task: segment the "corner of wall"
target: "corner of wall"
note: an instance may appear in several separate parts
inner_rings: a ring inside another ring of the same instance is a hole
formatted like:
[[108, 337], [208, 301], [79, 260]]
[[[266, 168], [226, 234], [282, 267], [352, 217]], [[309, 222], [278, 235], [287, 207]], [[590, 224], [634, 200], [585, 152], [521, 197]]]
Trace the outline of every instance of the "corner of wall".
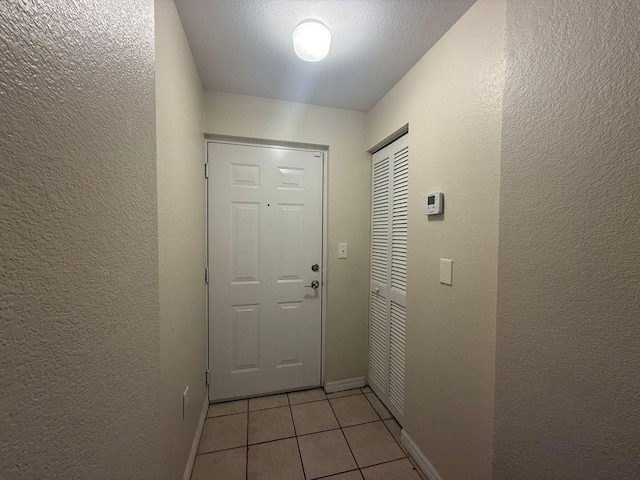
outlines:
[[[163, 427], [162, 444], [163, 476], [168, 479], [179, 478], [193, 461], [193, 446], [199, 436], [202, 420], [202, 402], [208, 403], [205, 381], [206, 360], [206, 287], [203, 280], [205, 261], [205, 188], [203, 172], [204, 157], [203, 112], [203, 88], [176, 8], [173, 0], [157, 0], [155, 4], [156, 22], [156, 89], [157, 103], [158, 219], [160, 331], [161, 395], [160, 415]], [[188, 387], [188, 398], [183, 400], [183, 394]], [[183, 402], [188, 403], [183, 414]]]

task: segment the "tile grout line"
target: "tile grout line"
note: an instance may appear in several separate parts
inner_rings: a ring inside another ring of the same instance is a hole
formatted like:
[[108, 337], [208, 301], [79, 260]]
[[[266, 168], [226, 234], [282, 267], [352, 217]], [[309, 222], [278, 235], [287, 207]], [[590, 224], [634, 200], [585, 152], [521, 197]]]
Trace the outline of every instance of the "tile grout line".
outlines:
[[[389, 428], [386, 424], [384, 419], [381, 418], [379, 414], [377, 415], [380, 417], [383, 424], [396, 443], [400, 448], [404, 456], [404, 458], [408, 458], [408, 456], [400, 443], [395, 437]], [[364, 395], [366, 399], [374, 410], [375, 410], [375, 408], [372, 403], [366, 395], [365, 393]], [[386, 419], [388, 420], [393, 419], [395, 422], [399, 424], [399, 423], [395, 418], [391, 412], [389, 412], [392, 416], [390, 419]], [[372, 391], [372, 392], [381, 403], [383, 402], [379, 399], [379, 398], [376, 393]], [[376, 414], [378, 413], [376, 410]]]
[[[206, 420], [228, 416], [242, 414], [242, 413], [268, 410], [270, 409], [281, 408], [288, 405], [282, 405], [271, 407], [262, 408], [254, 410], [248, 410], [248, 404], [247, 406], [247, 410], [244, 412], [227, 413], [218, 415], [208, 416], [207, 415]], [[289, 406], [295, 405], [299, 405], [318, 402], [330, 399], [324, 398], [319, 400], [315, 400], [305, 401], [293, 404], [289, 403]], [[209, 406], [221, 405], [225, 403], [235, 402], [241, 400], [234, 400], [229, 402], [223, 402], [216, 404], [212, 404]], [[253, 397], [244, 400], [249, 400], [255, 398]], [[264, 397], [255, 397], [256, 398], [266, 398]], [[350, 396], [357, 395], [355, 394], [349, 395]], [[344, 397], [336, 397], [339, 398], [346, 398]]]
[[[374, 423], [381, 421], [384, 423], [385, 420], [380, 416], [375, 408], [368, 399], [365, 394], [361, 392], [360, 394], [364, 396], [366, 401], [367, 401], [378, 418], [377, 420], [370, 421], [348, 425], [343, 426], [339, 424], [340, 428], [348, 428], [367, 424]], [[347, 398], [347, 396], [343, 397], [337, 397], [338, 399], [341, 398]], [[331, 402], [329, 402], [331, 406], [331, 407], [333, 411], [333, 405], [332, 407]], [[348, 395], [351, 396], [355, 396], [359, 394], [355, 394], [353, 395]], [[335, 416], [335, 411], [334, 414]], [[337, 420], [337, 415], [336, 418]]]
[[[329, 428], [324, 430], [320, 430], [313, 432], [306, 433], [298, 435], [300, 437], [305, 436], [312, 435], [316, 433], [320, 433], [324, 432], [331, 431], [343, 428], [348, 428], [365, 425], [382, 421], [383, 420], [377, 419], [379, 420], [376, 420], [365, 422], [349, 425], [341, 426], [338, 421], [338, 426], [334, 428]], [[335, 417], [335, 412], [334, 415]], [[336, 420], [337, 422], [337, 417]]]
[[[201, 456], [213, 454], [223, 452], [227, 452], [231, 450], [236, 450], [241, 448], [245, 448], [248, 446], [243, 445], [239, 446], [226, 448], [220, 450], [216, 450], [207, 452], [203, 452], [196, 455]], [[263, 442], [266, 443], [268, 442]]]
[[327, 398], [323, 398], [325, 399], [307, 401], [303, 402], [296, 403], [294, 404], [290, 404], [290, 406], [306, 405], [312, 403], [317, 403], [325, 401], [329, 401], [328, 400]]
[[[389, 463], [396, 462], [405, 458], [409, 459], [405, 456], [406, 457], [391, 460], [387, 460], [382, 462], [376, 463], [362, 467], [363, 468], [358, 467], [354, 469], [341, 472], [334, 473], [320, 477], [313, 480], [319, 480], [342, 474], [364, 469]], [[233, 447], [231, 448], [198, 454], [198, 456], [202, 456], [239, 449], [244, 447]], [[250, 445], [252, 446], [284, 440], [289, 439], [296, 438], [297, 441], [298, 436], [292, 437], [294, 436], [281, 439], [268, 441], [256, 444]], [[301, 455], [298, 444], [298, 448], [300, 459]], [[322, 432], [315, 432], [318, 433], [324, 433]], [[301, 463], [302, 465], [302, 458]], [[304, 466], [303, 469], [304, 472]], [[306, 474], [305, 477], [306, 480]]]
[[[256, 412], [277, 408], [281, 408], [285, 406], [289, 407], [289, 413], [293, 428], [293, 437], [288, 437], [260, 442], [253, 445], [258, 445], [283, 440], [290, 438], [295, 438], [304, 479], [306, 480], [307, 476], [302, 458], [299, 442], [300, 437], [331, 431], [340, 430], [352, 456], [356, 465], [355, 469], [334, 473], [320, 477], [316, 480], [331, 478], [330, 477], [356, 471], [360, 472], [361, 475], [364, 479], [363, 469], [377, 466], [398, 461], [407, 458], [411, 463], [414, 470], [416, 470], [415, 466], [408, 455], [393, 434], [390, 428], [385, 422], [389, 420], [397, 421], [393, 415], [389, 418], [383, 419], [376, 409], [371, 400], [367, 397], [367, 393], [374, 393], [375, 397], [382, 403], [378, 396], [373, 392], [363, 392], [361, 388], [358, 392], [347, 395], [329, 398], [326, 394], [324, 399], [299, 402], [294, 405], [301, 405], [313, 403], [318, 403], [326, 400], [329, 404], [331, 410], [338, 424], [338, 428], [333, 428], [298, 435], [293, 415], [292, 406], [289, 396], [290, 391], [285, 394], [287, 404], [283, 405], [254, 410]], [[382, 422], [388, 432], [402, 451], [403, 457], [373, 464], [362, 467], [359, 466], [352, 449], [345, 435], [344, 429], [373, 423]], [[340, 424], [331, 401], [332, 399], [346, 398], [359, 395], [363, 395], [379, 419], [373, 421], [344, 426]], [[249, 427], [249, 399], [247, 399], [247, 410], [244, 412], [247, 420], [246, 435], [245, 476], [245, 480], [248, 480]], [[232, 450], [239, 447], [232, 447], [226, 449], [197, 453], [196, 456], [209, 455], [215, 453]], [[206, 417], [206, 420], [233, 415], [237, 415], [237, 413], [230, 413], [211, 417]]]
[[[257, 442], [252, 444], [226, 448], [212, 451], [204, 452], [197, 454], [198, 456], [202, 455], [206, 455], [214, 453], [223, 452], [236, 449], [241, 448], [252, 446], [262, 445], [268, 443], [294, 438], [296, 437], [294, 435], [284, 437], [270, 440], [266, 440], [261, 442]], [[311, 434], [305, 434], [304, 437]], [[321, 433], [320, 431], [316, 433]]]
[[[360, 470], [360, 467], [356, 459], [352, 449], [348, 441], [344, 432], [344, 430], [340, 422], [330, 401], [329, 400], [329, 404], [332, 411], [340, 427], [340, 430], [347, 445], [358, 470]], [[375, 409], [374, 408], [374, 412], [378, 415], [375, 411]], [[361, 475], [362, 477], [362, 473], [360, 471]]]
[[[394, 440], [399, 447], [403, 455], [403, 457], [399, 459], [391, 460], [370, 465], [361, 468], [359, 467], [360, 472], [364, 479], [364, 475], [362, 472], [362, 468], [367, 468], [389, 463], [400, 460], [404, 458], [409, 459], [402, 446], [395, 437], [385, 422], [377, 411], [372, 403], [364, 392], [362, 393], [367, 401], [376, 413], [380, 419], [385, 428]], [[385, 420], [389, 420], [393, 419], [397, 423], [398, 423], [394, 416], [389, 411], [391, 418]], [[382, 403], [382, 402], [374, 391], [366, 393], [373, 393], [378, 400]], [[373, 422], [367, 422], [370, 423], [375, 423]]]
[[362, 467], [361, 466], [360, 470], [372, 467], [374, 467], [382, 465], [389, 463], [397, 462], [406, 459], [406, 457], [401, 457], [403, 458], [397, 458], [392, 460], [388, 460], [381, 462], [376, 463]]
[[[328, 400], [342, 398], [346, 398], [352, 396], [360, 395], [364, 395], [365, 394], [361, 391], [359, 391], [359, 392], [346, 395], [341, 395], [329, 397], [329, 395], [334, 395], [333, 393], [327, 394], [326, 393], [327, 399]], [[338, 392], [333, 392], [336, 393], [340, 393]]]
[[335, 476], [341, 475], [352, 472], [356, 472], [356, 471], [360, 472], [360, 471], [359, 467], [355, 469], [349, 470], [324, 476], [318, 477], [312, 480], [329, 480], [333, 477], [337, 477]]
[[355, 424], [340, 426], [337, 428], [348, 428], [365, 425], [382, 421], [383, 420], [378, 419], [378, 420], [369, 421]]
[[[246, 397], [214, 402], [209, 404], [209, 406], [223, 405], [225, 404], [244, 401], [248, 401], [254, 399], [258, 399], [283, 395], [287, 397], [291, 393], [298, 393], [305, 392], [313, 390], [321, 390], [323, 387], [314, 387], [301, 390], [296, 390], [289, 392], [271, 393], [263, 395], [253, 396]], [[270, 408], [276, 408], [274, 407], [267, 407]]]
[[322, 480], [329, 479], [332, 477], [346, 473], [355, 472], [353, 471], [358, 471], [362, 472], [363, 469], [374, 467], [403, 460], [405, 457], [391, 460], [387, 460], [383, 462], [376, 463], [362, 467], [359, 467], [355, 469], [342, 472], [334, 473], [324, 476], [316, 478], [312, 480]]
[[306, 480], [307, 477], [306, 474], [299, 444], [297, 432], [293, 415], [291, 405], [288, 394], [287, 393], [287, 398], [289, 405], [289, 411], [293, 427], [294, 433], [294, 439], [295, 437], [298, 452], [303, 474], [303, 478]]
[[[338, 430], [343, 427], [338, 426], [338, 427], [301, 434], [296, 434], [279, 438], [271, 439], [258, 442], [250, 443], [246, 446], [254, 446], [292, 438], [297, 437], [297, 438], [301, 437], [306, 436]], [[206, 452], [199, 453], [198, 455], [202, 455], [226, 451], [244, 447], [240, 446], [238, 447], [232, 447]], [[382, 420], [375, 420], [375, 421], [345, 426], [344, 428], [348, 428], [365, 425], [373, 423], [377, 423]]]

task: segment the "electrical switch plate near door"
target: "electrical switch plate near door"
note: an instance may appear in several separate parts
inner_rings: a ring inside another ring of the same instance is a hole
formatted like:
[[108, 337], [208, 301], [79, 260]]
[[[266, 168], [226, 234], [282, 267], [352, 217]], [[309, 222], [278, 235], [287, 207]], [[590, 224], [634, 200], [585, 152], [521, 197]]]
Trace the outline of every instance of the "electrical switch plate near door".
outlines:
[[346, 243], [339, 243], [338, 246], [338, 258], [341, 259], [346, 259], [347, 257], [347, 248], [348, 244]]

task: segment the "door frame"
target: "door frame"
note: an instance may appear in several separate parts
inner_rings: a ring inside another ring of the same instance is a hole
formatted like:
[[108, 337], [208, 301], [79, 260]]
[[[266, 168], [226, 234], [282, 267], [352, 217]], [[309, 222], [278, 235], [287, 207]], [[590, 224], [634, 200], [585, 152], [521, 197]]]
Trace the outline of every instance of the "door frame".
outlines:
[[[205, 266], [206, 272], [210, 272], [209, 261], [210, 257], [209, 244], [209, 209], [214, 207], [209, 205], [208, 158], [208, 143], [220, 143], [244, 146], [257, 146], [269, 148], [285, 148], [293, 150], [321, 153], [322, 169], [322, 239], [321, 314], [320, 386], [324, 388], [325, 380], [325, 372], [326, 318], [328, 285], [327, 278], [328, 250], [328, 178], [329, 146], [325, 145], [249, 138], [211, 134], [205, 134], [204, 149], [205, 193]], [[209, 316], [210, 304], [209, 282], [206, 282], [206, 310], [205, 314], [206, 324], [206, 378], [207, 398], [211, 404], [211, 379], [210, 374], [211, 366], [210, 343], [210, 320]]]

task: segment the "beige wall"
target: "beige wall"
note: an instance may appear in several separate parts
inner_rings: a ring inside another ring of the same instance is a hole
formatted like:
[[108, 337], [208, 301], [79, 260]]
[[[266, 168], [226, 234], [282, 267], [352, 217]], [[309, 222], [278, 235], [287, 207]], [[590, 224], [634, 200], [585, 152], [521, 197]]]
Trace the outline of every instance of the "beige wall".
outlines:
[[640, 471], [640, 413], [638, 397], [640, 390], [640, 103], [640, 3], [634, 0], [604, 2], [515, 0], [507, 3], [507, 74], [503, 124], [496, 388], [495, 479], [637, 479]]
[[[498, 234], [499, 170], [501, 133], [501, 109], [504, 69], [504, 6], [501, 0], [479, 0], [367, 115], [367, 146], [371, 147], [405, 124], [409, 124], [410, 167], [409, 171], [408, 308], [406, 357], [405, 429], [445, 479], [490, 479], [491, 473]], [[445, 211], [442, 218], [424, 216], [424, 195], [432, 191], [443, 191], [445, 199]], [[439, 258], [453, 258], [453, 287], [439, 284]]]
[[[205, 254], [205, 195], [203, 170], [204, 156], [202, 121], [202, 86], [173, 0], [155, 0], [156, 49], [156, 112], [158, 175], [158, 239], [159, 261], [160, 335], [161, 396], [160, 415], [163, 430], [162, 443], [163, 478], [176, 479], [182, 476], [207, 394], [205, 382], [206, 358], [205, 291], [204, 278]], [[182, 395], [189, 386], [189, 404], [183, 420]]]
[[158, 265], [154, 93], [154, 55], [153, 4], [151, 0], [114, 0], [107, 2], [35, 1], [3, 2], [0, 8], [0, 207], [0, 475], [1, 479], [25, 478], [158, 479], [160, 461], [158, 283]]
[[[359, 112], [307, 105], [268, 99], [207, 91], [205, 95], [204, 132], [212, 134], [323, 145], [329, 145], [329, 171], [328, 232], [329, 254], [327, 281], [328, 290], [326, 328], [326, 380], [333, 381], [363, 376], [367, 374], [368, 327], [369, 218], [370, 158], [364, 148], [364, 114]], [[349, 259], [337, 260], [337, 242], [349, 242]]]

